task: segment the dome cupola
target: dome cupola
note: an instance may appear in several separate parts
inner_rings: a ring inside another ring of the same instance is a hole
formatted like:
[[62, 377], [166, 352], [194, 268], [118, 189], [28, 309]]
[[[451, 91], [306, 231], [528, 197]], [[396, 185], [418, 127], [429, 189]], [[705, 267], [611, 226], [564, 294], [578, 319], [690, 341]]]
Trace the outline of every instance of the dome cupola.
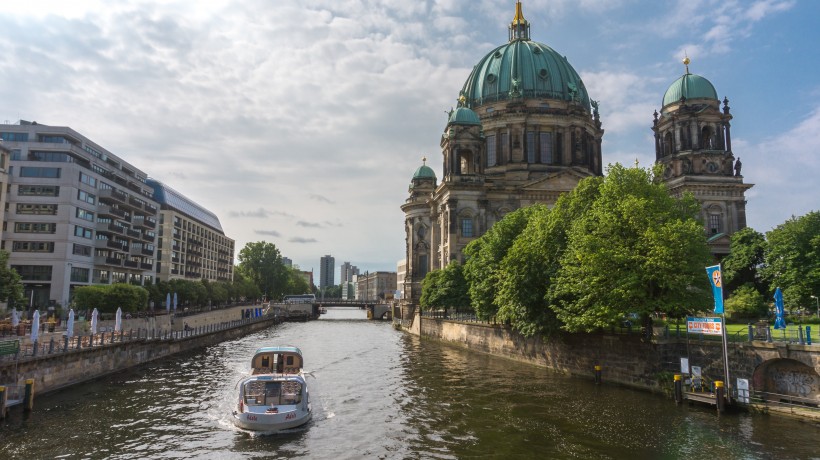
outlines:
[[671, 84], [664, 94], [662, 108], [672, 104], [678, 103], [683, 99], [687, 101], [698, 99], [708, 99], [719, 103], [717, 93], [714, 87], [710, 81], [702, 76], [690, 73], [688, 67], [689, 61], [688, 57], [682, 61], [686, 67], [686, 73]]

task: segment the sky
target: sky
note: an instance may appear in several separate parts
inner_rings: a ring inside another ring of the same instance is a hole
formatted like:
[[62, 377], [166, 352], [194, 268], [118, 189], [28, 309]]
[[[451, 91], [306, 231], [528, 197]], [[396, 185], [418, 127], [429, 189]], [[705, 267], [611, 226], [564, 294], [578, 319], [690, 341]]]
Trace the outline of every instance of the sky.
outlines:
[[[514, 14], [514, 0], [313, 0], [47, 1], [5, 2], [0, 10], [0, 122], [16, 123], [20, 119], [56, 126], [68, 126], [215, 213], [238, 251], [248, 242], [268, 241], [304, 270], [319, 271], [320, 256], [334, 255], [337, 269], [346, 260], [364, 270], [396, 270], [396, 262], [405, 256], [403, 205], [412, 175], [424, 156], [440, 178], [443, 163], [439, 143], [449, 112], [473, 66], [487, 53], [508, 40], [507, 27]], [[603, 162], [649, 167], [654, 160], [652, 120], [667, 87], [684, 73], [682, 57], [691, 58], [690, 71], [708, 78], [732, 108], [732, 152], [742, 159], [744, 182], [755, 184], [747, 193], [747, 225], [762, 232], [820, 207], [820, 27], [820, 2], [811, 0], [523, 0], [523, 13], [531, 24], [531, 38], [563, 53], [582, 77], [591, 99], [598, 100], [604, 129]]]

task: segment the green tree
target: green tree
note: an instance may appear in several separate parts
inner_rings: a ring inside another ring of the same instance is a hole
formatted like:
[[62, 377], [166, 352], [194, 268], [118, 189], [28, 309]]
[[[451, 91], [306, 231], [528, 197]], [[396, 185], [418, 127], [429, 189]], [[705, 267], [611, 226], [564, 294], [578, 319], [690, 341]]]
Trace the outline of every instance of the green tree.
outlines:
[[427, 274], [422, 282], [422, 293], [420, 299], [421, 308], [428, 309], [440, 308], [451, 309], [458, 311], [468, 310], [471, 304], [469, 295], [467, 282], [464, 275], [463, 266], [457, 261], [453, 261], [443, 269], [432, 271]]
[[736, 317], [754, 319], [768, 316], [768, 306], [763, 295], [756, 289], [752, 283], [748, 283], [741, 286], [734, 290], [733, 294], [725, 301], [725, 305], [726, 311]]
[[820, 296], [820, 211], [813, 211], [803, 216], [791, 218], [766, 234], [767, 246], [765, 257], [765, 265], [762, 270], [763, 277], [769, 282], [771, 292], [776, 287], [781, 287], [786, 305], [795, 307], [813, 305], [811, 295]]
[[466, 258], [464, 266], [464, 276], [468, 283], [469, 295], [474, 309], [478, 317], [485, 319], [496, 315], [499, 309], [495, 296], [500, 279], [500, 263], [517, 237], [527, 225], [530, 214], [535, 211], [535, 207], [526, 207], [514, 211], [508, 214], [501, 220], [493, 225], [480, 237], [468, 244], [464, 251]]
[[732, 292], [737, 288], [744, 285], [751, 284], [759, 293], [768, 293], [768, 287], [758, 272], [764, 261], [766, 242], [764, 235], [751, 228], [747, 227], [731, 235], [730, 254], [722, 260], [722, 274], [725, 285], [727, 291]]
[[562, 326], [551, 306], [554, 302], [550, 288], [561, 267], [561, 258], [567, 246], [568, 231], [576, 220], [582, 217], [598, 196], [603, 178], [595, 177], [583, 181], [572, 191], [561, 196], [551, 211], [543, 206], [533, 207], [527, 226], [516, 239], [501, 264], [496, 303], [500, 306], [498, 317], [526, 336], [538, 334], [547, 336]]
[[136, 312], [146, 309], [148, 302], [148, 290], [141, 287], [132, 285], [125, 283], [116, 283], [111, 285], [94, 285], [77, 287], [74, 291], [74, 296], [73, 300], [77, 308], [91, 310], [95, 308], [101, 313], [115, 313], [117, 308], [121, 308], [123, 312]]
[[9, 268], [9, 253], [0, 249], [0, 302], [7, 302], [9, 308], [16, 308], [17, 306], [24, 305], [24, 288], [19, 275], [15, 270]]
[[629, 168], [617, 164], [608, 168], [608, 173], [600, 187], [600, 194], [586, 213], [573, 222], [568, 234], [568, 246], [561, 259], [561, 268], [552, 285], [553, 308], [567, 331], [590, 331], [617, 323], [627, 314], [638, 312], [648, 326], [652, 313], [661, 312], [677, 316], [709, 305], [708, 286], [704, 269], [711, 259], [702, 226], [695, 218], [700, 206], [690, 194], [680, 199], [671, 198], [664, 185], [654, 179], [660, 172], [659, 166], [652, 170]]
[[274, 244], [262, 241], [248, 243], [240, 250], [238, 258], [242, 272], [258, 287], [261, 292], [269, 298], [281, 298], [285, 291], [288, 281], [287, 267], [283, 264], [281, 254]]
[[298, 269], [290, 267], [288, 270], [288, 280], [285, 295], [294, 295], [310, 293], [311, 291], [311, 287], [308, 281], [301, 273]]

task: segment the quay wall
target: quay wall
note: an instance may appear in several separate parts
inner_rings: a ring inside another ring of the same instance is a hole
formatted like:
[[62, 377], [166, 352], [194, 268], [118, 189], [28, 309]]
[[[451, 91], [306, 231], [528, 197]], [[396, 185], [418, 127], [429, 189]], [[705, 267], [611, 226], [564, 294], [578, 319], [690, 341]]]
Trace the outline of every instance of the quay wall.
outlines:
[[34, 379], [34, 388], [37, 393], [50, 392], [98, 378], [183, 352], [190, 351], [234, 339], [265, 329], [279, 321], [273, 317], [267, 317], [208, 332], [172, 339], [162, 338], [146, 339], [118, 342], [56, 354], [27, 358], [18, 362], [0, 362], [0, 382], [23, 385], [26, 379]]
[[[663, 393], [671, 390], [671, 374], [680, 373], [680, 358], [689, 356], [690, 365], [702, 367], [704, 376], [711, 380], [724, 380], [722, 342], [690, 340], [688, 344], [684, 338], [649, 340], [642, 339], [639, 334], [559, 334], [548, 339], [537, 337], [526, 338], [506, 326], [427, 318], [416, 315], [409, 332], [417, 332], [421, 337], [438, 340], [472, 350], [545, 367], [552, 370], [572, 375], [594, 378], [596, 364], [601, 366], [602, 381]], [[729, 344], [729, 354], [731, 387], [737, 378], [748, 379], [755, 389], [770, 391], [783, 387], [783, 382], [777, 382], [778, 378], [794, 378], [781, 372], [773, 374], [766, 369], [773, 362], [783, 360], [794, 363], [798, 368], [794, 371], [806, 373], [813, 380], [800, 395], [820, 401], [820, 347], [785, 343], [746, 342]]]

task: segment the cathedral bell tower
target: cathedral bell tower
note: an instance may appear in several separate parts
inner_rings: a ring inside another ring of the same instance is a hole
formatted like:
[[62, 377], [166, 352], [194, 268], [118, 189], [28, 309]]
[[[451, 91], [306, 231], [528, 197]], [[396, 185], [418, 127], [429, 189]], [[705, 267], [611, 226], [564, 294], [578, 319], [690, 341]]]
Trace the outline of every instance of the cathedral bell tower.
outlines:
[[686, 57], [683, 61], [685, 73], [669, 86], [664, 96], [660, 115], [656, 110], [652, 127], [655, 139], [656, 162], [664, 166], [663, 179], [671, 195], [679, 197], [690, 191], [701, 204], [700, 218], [703, 222], [712, 253], [719, 258], [729, 253], [729, 235], [746, 227], [745, 192], [753, 184], [744, 184], [740, 158], [735, 158], [731, 146], [730, 123], [732, 119], [728, 99], [724, 97], [722, 110], [715, 88], [707, 79], [689, 72], [690, 59]]

